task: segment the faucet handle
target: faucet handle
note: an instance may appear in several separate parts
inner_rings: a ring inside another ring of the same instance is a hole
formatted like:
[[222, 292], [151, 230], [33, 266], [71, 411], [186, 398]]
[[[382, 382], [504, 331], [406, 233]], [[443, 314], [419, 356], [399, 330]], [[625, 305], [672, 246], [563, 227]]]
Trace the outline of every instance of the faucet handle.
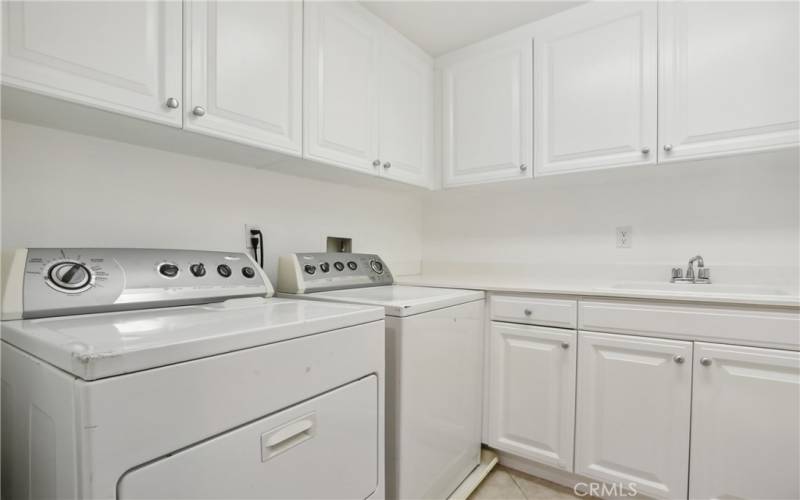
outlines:
[[702, 267], [698, 269], [698, 279], [702, 279], [706, 280], [710, 279], [710, 268], [706, 267]]
[[679, 267], [675, 267], [677, 268], [672, 268], [671, 275], [672, 279], [681, 278], [682, 278], [683, 274], [683, 270]]

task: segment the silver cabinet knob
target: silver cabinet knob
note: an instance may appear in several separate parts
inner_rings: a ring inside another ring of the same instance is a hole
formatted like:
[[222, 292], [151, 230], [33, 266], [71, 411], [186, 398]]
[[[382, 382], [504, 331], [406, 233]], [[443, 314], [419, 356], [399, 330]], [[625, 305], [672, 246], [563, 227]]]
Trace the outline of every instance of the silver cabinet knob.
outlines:
[[200, 106], [195, 106], [192, 111], [195, 116], [201, 117], [205, 115], [206, 114], [206, 110], [204, 107]]
[[166, 100], [166, 104], [167, 108], [174, 109], [178, 108], [180, 105], [180, 103], [178, 99], [173, 97], [171, 97]]
[[709, 366], [713, 363], [712, 362], [711, 358], [704, 357], [700, 359], [700, 364], [704, 366]]
[[372, 163], [373, 168], [374, 167], [376, 167], [380, 166], [381, 163], [379, 159], [375, 159]]
[[527, 316], [531, 316], [532, 314], [532, 310], [527, 308], [524, 310], [524, 314]]
[[685, 358], [681, 355], [675, 355], [673, 358], [674, 362], [678, 364], [683, 364], [685, 360]]
[[643, 148], [642, 146], [641, 153], [644, 155], [649, 155], [650, 151], [650, 148], [646, 146], [644, 146]]
[[671, 144], [665, 144], [663, 147], [663, 148], [665, 152], [669, 152], [672, 151], [673, 147]]
[[523, 163], [519, 166], [519, 168], [521, 172], [525, 172], [528, 168], [527, 164]]
[[563, 342], [562, 341], [561, 346], [563, 349], [568, 349], [570, 345], [568, 342]]
[[386, 169], [391, 168], [391, 164], [390, 162], [386, 162], [383, 164], [383, 168]]

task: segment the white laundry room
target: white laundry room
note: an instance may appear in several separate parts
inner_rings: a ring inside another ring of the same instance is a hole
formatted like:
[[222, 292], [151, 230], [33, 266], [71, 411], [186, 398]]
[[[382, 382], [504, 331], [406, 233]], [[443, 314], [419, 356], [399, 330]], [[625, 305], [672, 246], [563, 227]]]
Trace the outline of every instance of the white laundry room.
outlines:
[[577, 500], [800, 500], [800, 0], [0, 0], [0, 500]]

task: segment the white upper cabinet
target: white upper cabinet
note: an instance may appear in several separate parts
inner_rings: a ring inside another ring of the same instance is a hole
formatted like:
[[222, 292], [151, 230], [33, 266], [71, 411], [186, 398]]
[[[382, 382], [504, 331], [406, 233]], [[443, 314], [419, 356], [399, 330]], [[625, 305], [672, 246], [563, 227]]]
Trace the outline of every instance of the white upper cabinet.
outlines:
[[695, 343], [692, 415], [690, 494], [691, 499], [754, 498], [800, 498], [798, 475], [800, 468], [800, 369], [800, 353], [796, 352], [702, 343]]
[[580, 331], [579, 338], [575, 457], [575, 472], [597, 480], [625, 485], [635, 482], [635, 490], [650, 497], [670, 499], [686, 498], [688, 488], [691, 387], [692, 379], [692, 342], [584, 332]]
[[661, 39], [660, 44], [659, 133], [660, 137], [659, 160], [664, 161], [762, 150], [798, 144], [799, 87], [798, 63], [800, 59], [799, 18], [799, 2], [764, 2], [660, 2]]
[[359, 5], [351, 2], [311, 2], [305, 4], [305, 69], [304, 157], [427, 187], [431, 184], [433, 126], [433, 60]]
[[181, 42], [182, 3], [176, 1], [140, 2], [66, 2], [13, 1], [2, 3], [4, 21], [2, 75], [4, 84], [110, 111], [181, 127]]
[[184, 129], [259, 147], [264, 147], [296, 155], [301, 155], [302, 111], [302, 2], [188, 1], [184, 3], [185, 41], [185, 83]]
[[657, 6], [655, 2], [605, 3], [599, 2], [572, 9], [537, 24], [534, 37], [534, 144], [536, 175], [542, 175], [629, 165], [655, 164], [657, 157]]
[[447, 187], [495, 181], [532, 178], [531, 98], [532, 88], [531, 76], [532, 58], [531, 39], [525, 39], [500, 46], [469, 48], [440, 61], [441, 80], [442, 152], [443, 186]]
[[433, 148], [433, 62], [431, 58], [405, 40], [391, 32], [387, 32], [383, 39], [379, 68], [379, 158], [381, 162], [380, 171], [387, 177], [422, 186], [430, 186]]
[[304, 157], [362, 171], [378, 173], [381, 166], [378, 148], [378, 62], [381, 33], [378, 25], [360, 5], [348, 2], [309, 2], [305, 4], [304, 87]]
[[489, 444], [493, 447], [567, 471], [572, 471], [575, 398], [576, 332], [572, 330], [506, 324], [492, 321], [490, 352]]

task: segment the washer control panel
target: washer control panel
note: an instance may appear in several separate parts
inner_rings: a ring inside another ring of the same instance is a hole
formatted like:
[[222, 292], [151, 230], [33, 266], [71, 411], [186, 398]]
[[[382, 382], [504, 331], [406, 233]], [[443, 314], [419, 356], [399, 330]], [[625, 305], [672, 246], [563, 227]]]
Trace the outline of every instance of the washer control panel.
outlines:
[[266, 276], [247, 254], [204, 251], [142, 249], [90, 249], [65, 248], [61, 249], [26, 249], [15, 252], [3, 301], [21, 312], [20, 317], [27, 318], [215, 302], [237, 297], [270, 296], [273, 290]]
[[296, 253], [279, 258], [278, 290], [285, 293], [305, 293], [329, 290], [386, 285], [393, 285], [393, 277], [385, 263], [378, 255], [372, 254], [340, 253]]

